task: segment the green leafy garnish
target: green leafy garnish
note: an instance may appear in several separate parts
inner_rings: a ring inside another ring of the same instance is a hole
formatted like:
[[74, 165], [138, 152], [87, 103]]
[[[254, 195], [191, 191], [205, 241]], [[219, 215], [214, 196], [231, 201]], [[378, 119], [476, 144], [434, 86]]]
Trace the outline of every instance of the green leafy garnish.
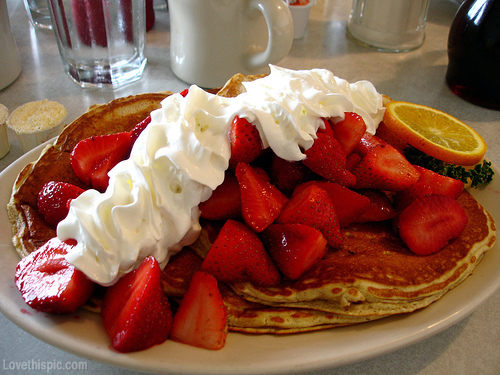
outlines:
[[460, 180], [466, 184], [470, 183], [471, 187], [475, 188], [482, 184], [486, 184], [492, 181], [494, 173], [493, 169], [491, 167], [491, 163], [485, 160], [471, 168], [467, 168], [460, 166], [447, 163], [428, 155], [421, 151], [413, 147], [406, 147], [404, 151], [405, 156], [410, 163], [429, 169], [439, 174]]

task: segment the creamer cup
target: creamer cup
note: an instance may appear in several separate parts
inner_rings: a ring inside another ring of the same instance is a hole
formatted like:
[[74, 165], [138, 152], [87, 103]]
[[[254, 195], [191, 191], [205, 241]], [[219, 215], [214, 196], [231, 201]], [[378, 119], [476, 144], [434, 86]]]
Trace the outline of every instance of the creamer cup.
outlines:
[[40, 101], [29, 102], [15, 109], [7, 119], [7, 126], [14, 131], [19, 141], [24, 153], [48, 140], [60, 134], [64, 126], [63, 122], [67, 114], [66, 108], [61, 104], [57, 102], [45, 99]]
[[2, 158], [9, 152], [10, 148], [10, 144], [8, 138], [7, 130], [6, 121], [8, 117], [8, 110], [4, 105], [0, 104], [0, 158]]
[[316, 5], [316, 0], [311, 0], [305, 5], [288, 5], [292, 16], [294, 27], [294, 39], [299, 39], [305, 36], [307, 28], [309, 16], [312, 6]]

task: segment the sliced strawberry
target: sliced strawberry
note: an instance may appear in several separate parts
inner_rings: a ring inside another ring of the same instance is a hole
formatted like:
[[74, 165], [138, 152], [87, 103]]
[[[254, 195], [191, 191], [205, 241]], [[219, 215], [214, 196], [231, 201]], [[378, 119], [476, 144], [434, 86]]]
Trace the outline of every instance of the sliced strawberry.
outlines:
[[320, 118], [323, 122], [323, 127], [318, 128], [317, 133], [324, 133], [330, 136], [331, 137], [335, 137], [335, 135], [333, 131], [331, 123], [328, 119], [324, 118]]
[[346, 156], [337, 140], [326, 133], [318, 132], [313, 144], [310, 148], [305, 151], [306, 158], [301, 162], [314, 172], [323, 177], [331, 181], [336, 182], [344, 186], [352, 186], [355, 182], [355, 178], [351, 172], [346, 169]]
[[132, 134], [128, 132], [121, 132], [123, 133], [112, 134], [87, 138], [79, 142], [74, 148], [71, 153], [71, 164], [76, 175], [82, 182], [91, 187], [102, 192], [106, 190], [109, 180], [108, 172], [119, 162], [127, 158], [129, 154], [133, 144]]
[[447, 195], [456, 200], [462, 193], [464, 189], [464, 184], [462, 181], [449, 177], [441, 175], [425, 168], [418, 166], [414, 167], [419, 171], [420, 175], [419, 179], [415, 184], [404, 190], [395, 194], [394, 199], [395, 204], [399, 211], [408, 206], [412, 201], [418, 197], [430, 194], [440, 194]]
[[185, 88], [187, 89], [182, 90], [180, 93], [181, 96], [186, 97], [189, 92], [189, 89]]
[[271, 163], [270, 174], [271, 180], [278, 189], [285, 192], [291, 192], [298, 185], [306, 181], [310, 173], [307, 167], [299, 161], [288, 161], [274, 155]]
[[163, 342], [168, 338], [172, 324], [172, 312], [167, 298], [161, 288], [161, 270], [158, 263], [154, 257], [150, 256], [144, 259], [138, 268], [126, 274], [107, 290], [103, 300], [101, 312], [104, 327], [111, 340], [112, 347], [121, 352], [131, 352], [145, 349]]
[[215, 189], [209, 199], [199, 204], [199, 208], [201, 212], [201, 218], [213, 220], [221, 220], [225, 219], [236, 218], [241, 215], [241, 195], [238, 181], [233, 173], [228, 170], [225, 174], [225, 178], [222, 184]]
[[151, 121], [151, 116], [147, 116], [145, 119], [140, 122], [131, 130], [131, 134], [132, 142], [136, 142], [135, 141]]
[[51, 313], [64, 313], [73, 312], [86, 303], [94, 290], [94, 283], [87, 278], [85, 274], [66, 261], [65, 256], [72, 247], [72, 241], [62, 242], [56, 236], [37, 250], [25, 257], [18, 263], [15, 273], [15, 283], [26, 303], [35, 310]]
[[327, 181], [311, 181], [297, 187], [294, 194], [296, 194], [308, 186], [313, 184], [321, 188], [326, 191], [333, 205], [340, 228], [344, 228], [353, 222], [362, 214], [367, 210], [370, 205], [370, 199], [339, 184]]
[[262, 233], [261, 237], [264, 244], [277, 266], [284, 275], [291, 279], [297, 279], [306, 271], [316, 264], [327, 253], [327, 242], [320, 231], [308, 225], [298, 224], [272, 224]]
[[365, 133], [362, 137], [359, 142], [356, 146], [354, 150], [354, 152], [358, 154], [362, 157], [364, 157], [368, 152], [368, 151], [377, 146], [384, 146], [388, 143], [387, 142], [380, 138], [376, 136], [369, 133]]
[[460, 204], [454, 199], [446, 195], [432, 194], [415, 199], [415, 200], [401, 212], [394, 222], [395, 227], [399, 233], [400, 237], [410, 250], [419, 255], [428, 255], [436, 252], [443, 248], [449, 241], [459, 236], [465, 228], [468, 221], [467, 214]]
[[216, 350], [222, 349], [225, 345], [228, 329], [226, 309], [215, 278], [208, 273], [197, 271], [194, 275], [187, 291], [180, 303], [179, 307], [174, 317], [171, 333], [172, 340], [193, 346], [207, 349]]
[[79, 196], [84, 190], [72, 184], [61, 182], [50, 181], [44, 184], [37, 197], [37, 207], [39, 212], [47, 222], [53, 226], [57, 226], [57, 224], [67, 216], [69, 209], [69, 204], [71, 200]]
[[416, 168], [406, 160], [402, 154], [389, 144], [371, 148], [357, 166], [353, 170], [356, 180], [355, 189], [373, 189], [393, 191], [401, 191], [413, 185], [418, 179], [420, 174]]
[[362, 117], [356, 113], [352, 112], [346, 112], [344, 119], [331, 125], [334, 133], [335, 137], [341, 145], [345, 155], [349, 155], [355, 148], [365, 133], [366, 131], [366, 125]]
[[362, 158], [360, 157], [362, 156], [354, 152], [351, 152], [346, 158], [346, 169], [352, 172], [353, 169], [358, 165]]
[[234, 220], [227, 220], [219, 233], [217, 238], [212, 245], [201, 267], [202, 271], [208, 272], [215, 276], [219, 281], [228, 282], [237, 282], [250, 281], [257, 284], [265, 286], [274, 286], [278, 284], [280, 280], [280, 276], [276, 267], [266, 251], [262, 243], [256, 234], [244, 224]]
[[304, 188], [298, 187], [281, 213], [275, 223], [292, 224], [298, 223], [309, 225], [319, 230], [323, 235], [331, 247], [339, 249], [342, 245], [342, 237], [339, 226], [334, 207], [326, 191], [315, 184], [308, 184]]
[[377, 136], [386, 142], [390, 144], [401, 152], [403, 153], [403, 151], [407, 146], [408, 148], [408, 143], [403, 140], [399, 137], [394, 134], [383, 122], [380, 122], [377, 128], [377, 133], [376, 131]]
[[240, 187], [241, 197], [241, 206], [242, 216], [246, 224], [257, 232], [262, 231], [275, 220], [288, 200], [284, 194], [272, 184], [268, 182], [268, 178], [263, 171], [259, 171], [248, 164], [242, 162], [237, 165], [235, 173]]
[[230, 168], [235, 168], [238, 163], [241, 162], [249, 163], [256, 159], [261, 154], [263, 147], [259, 132], [256, 127], [245, 119], [236, 116], [231, 124], [229, 136], [230, 137], [231, 155], [229, 162]]
[[369, 199], [370, 203], [369, 207], [357, 218], [353, 221], [358, 223], [363, 222], [370, 222], [383, 221], [391, 219], [396, 216], [396, 211], [393, 206], [390, 200], [384, 192], [379, 190], [373, 190], [367, 189], [357, 191]]

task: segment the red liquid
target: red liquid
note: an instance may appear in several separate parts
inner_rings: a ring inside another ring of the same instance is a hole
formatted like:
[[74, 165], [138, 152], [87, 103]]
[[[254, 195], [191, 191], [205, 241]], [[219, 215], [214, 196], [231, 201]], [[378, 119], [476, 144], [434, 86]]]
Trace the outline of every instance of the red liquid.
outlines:
[[467, 0], [460, 7], [451, 26], [448, 41], [448, 51], [449, 63], [446, 78], [447, 83], [453, 92], [465, 100], [483, 107], [500, 110], [500, 0]]

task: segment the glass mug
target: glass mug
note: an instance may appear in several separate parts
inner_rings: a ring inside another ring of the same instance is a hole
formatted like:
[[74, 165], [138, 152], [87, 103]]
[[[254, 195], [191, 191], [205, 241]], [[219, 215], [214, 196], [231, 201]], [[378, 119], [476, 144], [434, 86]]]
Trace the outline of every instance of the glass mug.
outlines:
[[419, 47], [423, 44], [425, 37], [425, 23], [430, 0], [354, 0], [352, 8], [347, 25], [347, 35], [355, 41], [365, 46], [372, 47], [385, 52], [405, 52], [413, 50]]

